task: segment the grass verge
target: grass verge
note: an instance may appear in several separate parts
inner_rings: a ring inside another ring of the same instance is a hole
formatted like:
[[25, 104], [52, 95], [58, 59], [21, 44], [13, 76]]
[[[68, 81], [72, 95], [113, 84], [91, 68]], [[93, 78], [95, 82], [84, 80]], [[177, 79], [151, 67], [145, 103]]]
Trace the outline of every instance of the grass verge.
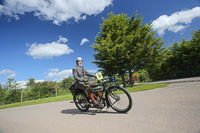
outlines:
[[72, 99], [72, 95], [70, 94], [66, 95], [64, 95], [60, 96], [47, 98], [35, 100], [22, 102], [21, 104], [21, 102], [19, 103], [8, 104], [4, 105], [0, 105], [0, 109], [10, 108], [14, 107], [18, 107], [22, 106], [31, 105], [44, 103], [55, 102], [59, 101], [70, 100]]
[[[72, 100], [72, 96], [71, 94], [67, 94], [67, 95], [60, 96], [48, 98], [40, 99], [36, 100], [28, 101], [17, 103], [2, 105], [0, 105], [0, 109], [3, 109], [17, 107], [31, 105], [45, 103], [54, 102], [68, 100]], [[168, 85], [165, 83], [158, 83], [156, 84], [152, 84], [138, 85], [130, 86], [126, 88], [129, 92], [133, 92], [142, 91], [149, 90], [157, 88], [165, 87]]]
[[131, 87], [126, 87], [126, 89], [130, 92], [135, 92], [140, 91], [151, 90], [156, 88], [160, 88], [165, 87], [169, 84], [165, 83], [155, 83], [153, 84], [143, 84], [135, 85]]

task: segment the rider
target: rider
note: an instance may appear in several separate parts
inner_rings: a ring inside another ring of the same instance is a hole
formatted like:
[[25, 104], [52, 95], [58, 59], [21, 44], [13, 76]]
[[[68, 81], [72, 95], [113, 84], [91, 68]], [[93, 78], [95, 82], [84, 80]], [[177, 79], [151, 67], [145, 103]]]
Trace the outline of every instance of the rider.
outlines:
[[[75, 87], [76, 88], [83, 89], [81, 90], [87, 91], [88, 95], [91, 99], [94, 105], [96, 106], [100, 105], [100, 103], [96, 101], [93, 95], [93, 94], [90, 89], [91, 89], [91, 87], [87, 85], [88, 79], [86, 76], [93, 77], [97, 78], [96, 77], [96, 76], [86, 71], [82, 65], [83, 61], [81, 57], [77, 57], [76, 62], [76, 66], [77, 67], [73, 68], [73, 76], [75, 79], [76, 80]], [[99, 96], [101, 96], [100, 93], [101, 92], [97, 92]]]

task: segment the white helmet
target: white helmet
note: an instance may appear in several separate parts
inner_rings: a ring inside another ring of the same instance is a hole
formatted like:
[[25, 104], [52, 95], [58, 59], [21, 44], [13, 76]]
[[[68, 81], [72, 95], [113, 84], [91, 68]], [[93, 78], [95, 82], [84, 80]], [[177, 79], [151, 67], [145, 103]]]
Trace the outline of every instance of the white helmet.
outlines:
[[82, 58], [81, 57], [77, 57], [76, 59], [76, 63], [78, 61], [82, 61]]

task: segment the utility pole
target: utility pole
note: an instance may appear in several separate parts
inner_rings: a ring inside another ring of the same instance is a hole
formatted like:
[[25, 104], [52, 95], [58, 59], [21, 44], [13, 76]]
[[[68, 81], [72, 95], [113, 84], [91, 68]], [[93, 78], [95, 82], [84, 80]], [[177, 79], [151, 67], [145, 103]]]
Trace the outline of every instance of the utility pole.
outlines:
[[57, 96], [57, 92], [58, 88], [57, 90], [57, 84], [55, 87], [56, 93], [56, 98]]

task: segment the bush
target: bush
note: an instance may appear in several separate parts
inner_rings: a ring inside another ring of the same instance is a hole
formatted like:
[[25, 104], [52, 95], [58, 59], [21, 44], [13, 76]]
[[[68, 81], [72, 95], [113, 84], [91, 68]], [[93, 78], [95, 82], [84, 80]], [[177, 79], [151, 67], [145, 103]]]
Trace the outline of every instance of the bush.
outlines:
[[139, 82], [146, 82], [150, 81], [149, 75], [147, 71], [145, 70], [140, 70], [134, 74], [138, 75], [137, 76], [137, 77], [136, 81]]
[[9, 90], [8, 93], [8, 95], [7, 95], [5, 103], [7, 104], [20, 102], [21, 98], [21, 90], [19, 89], [12, 89], [14, 90]]

